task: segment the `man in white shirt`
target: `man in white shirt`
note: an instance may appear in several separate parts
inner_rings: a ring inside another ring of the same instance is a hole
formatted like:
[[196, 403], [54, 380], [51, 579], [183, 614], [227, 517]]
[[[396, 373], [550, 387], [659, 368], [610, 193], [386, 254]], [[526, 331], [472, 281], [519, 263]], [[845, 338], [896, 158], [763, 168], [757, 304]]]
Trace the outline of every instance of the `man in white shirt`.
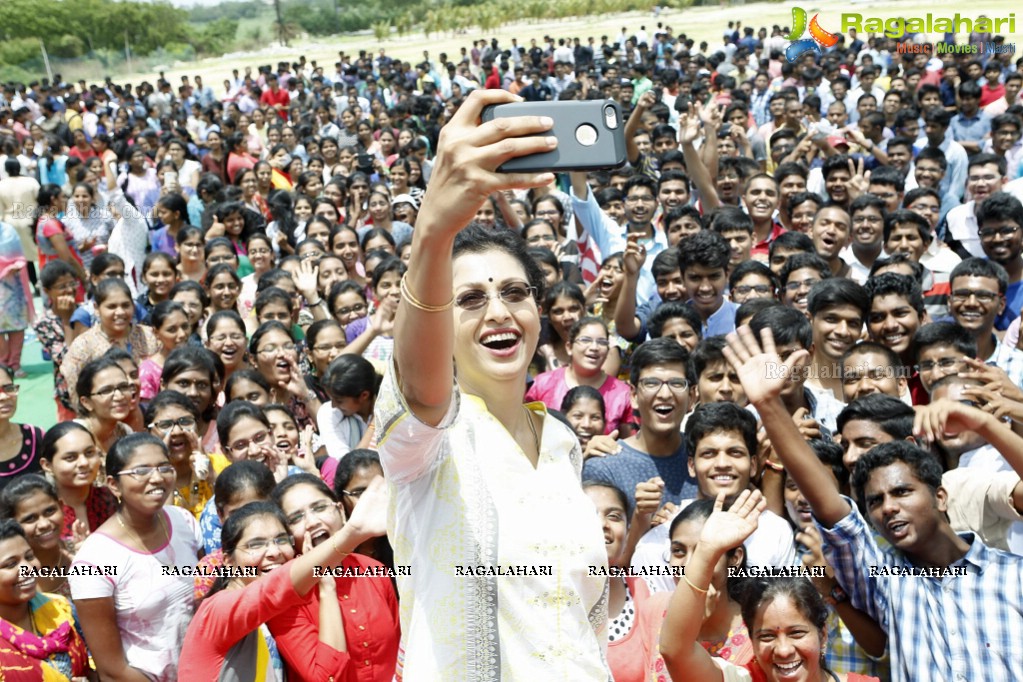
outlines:
[[976, 204], [995, 192], [1000, 191], [1006, 182], [1006, 160], [998, 155], [981, 153], [969, 158], [965, 188], [970, 201], [949, 211], [946, 217], [947, 224], [946, 241], [955, 241], [972, 256], [981, 258], [985, 256], [979, 237], [975, 211]]

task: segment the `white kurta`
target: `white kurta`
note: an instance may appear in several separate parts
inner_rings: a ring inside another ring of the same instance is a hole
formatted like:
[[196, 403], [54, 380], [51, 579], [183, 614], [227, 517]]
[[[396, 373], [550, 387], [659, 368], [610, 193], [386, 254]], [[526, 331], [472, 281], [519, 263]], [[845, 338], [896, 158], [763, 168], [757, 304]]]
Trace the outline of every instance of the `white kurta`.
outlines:
[[[411, 577], [398, 577], [402, 638], [397, 679], [413, 682], [555, 681], [580, 682], [611, 679], [605, 660], [607, 637], [607, 581], [589, 569], [608, 565], [602, 531], [592, 505], [580, 487], [582, 457], [576, 436], [538, 403], [529, 407], [545, 415], [539, 464], [535, 470], [513, 439], [479, 399], [462, 393], [456, 385], [447, 415], [438, 427], [426, 426], [411, 413], [397, 387], [393, 362], [387, 372], [375, 407], [381, 462], [392, 493], [388, 533], [395, 555], [395, 565], [411, 565]], [[472, 568], [525, 567], [551, 574], [526, 576], [465, 575]]]

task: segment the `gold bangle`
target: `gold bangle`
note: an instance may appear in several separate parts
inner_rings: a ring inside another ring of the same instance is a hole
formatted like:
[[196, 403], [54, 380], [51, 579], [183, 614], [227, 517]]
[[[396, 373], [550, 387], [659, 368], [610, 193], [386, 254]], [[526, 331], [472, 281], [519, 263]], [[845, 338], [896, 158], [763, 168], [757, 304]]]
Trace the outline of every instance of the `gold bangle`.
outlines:
[[708, 594], [709, 589], [703, 589], [697, 586], [691, 582], [687, 576], [683, 575], [685, 581], [693, 590], [702, 594]]
[[411, 292], [406, 282], [407, 275], [403, 275], [400, 281], [400, 291], [402, 298], [415, 308], [427, 313], [440, 312], [450, 310], [454, 304], [454, 297], [444, 305], [434, 305], [426, 304], [418, 300]]

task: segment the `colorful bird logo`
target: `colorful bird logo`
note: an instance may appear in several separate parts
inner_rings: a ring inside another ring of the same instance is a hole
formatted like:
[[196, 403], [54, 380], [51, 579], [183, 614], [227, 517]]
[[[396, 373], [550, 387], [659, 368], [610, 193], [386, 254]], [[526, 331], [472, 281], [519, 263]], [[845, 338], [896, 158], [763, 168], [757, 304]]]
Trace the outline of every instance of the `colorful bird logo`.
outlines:
[[809, 38], [801, 38], [807, 27], [807, 12], [798, 6], [792, 9], [792, 19], [793, 23], [792, 30], [787, 39], [792, 42], [786, 50], [786, 56], [789, 62], [794, 62], [804, 53], [808, 51], [815, 51], [818, 57], [822, 55], [822, 47], [833, 47], [838, 41], [838, 36], [825, 30], [818, 23], [818, 14], [815, 14], [809, 24]]

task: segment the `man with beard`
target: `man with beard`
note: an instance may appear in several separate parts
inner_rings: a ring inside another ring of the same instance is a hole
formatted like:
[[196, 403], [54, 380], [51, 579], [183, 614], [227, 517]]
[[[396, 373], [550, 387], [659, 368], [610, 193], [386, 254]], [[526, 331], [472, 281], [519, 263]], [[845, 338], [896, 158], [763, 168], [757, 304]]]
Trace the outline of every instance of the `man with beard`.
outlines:
[[[808, 501], [824, 541], [825, 556], [842, 590], [832, 597], [846, 599], [875, 619], [888, 636], [894, 682], [917, 680], [924, 671], [941, 680], [1015, 680], [1023, 673], [1017, 645], [1023, 635], [1023, 615], [1017, 606], [1023, 588], [1023, 558], [990, 548], [974, 533], [957, 534], [946, 517], [949, 496], [942, 484], [942, 469], [931, 454], [910, 443], [897, 441], [877, 446], [857, 461], [851, 485], [875, 530], [887, 540], [891, 548], [882, 551], [856, 505], [837, 491], [830, 473], [817, 458], [792, 419], [781, 396], [789, 380], [785, 372], [770, 372], [773, 366], [790, 370], [806, 360], [806, 353], [797, 352], [783, 362], [769, 333], [757, 340], [749, 328], [742, 328], [739, 335], [729, 335], [728, 359], [736, 369], [748, 397], [758, 411], [773, 446], [787, 472]], [[913, 429], [932, 441], [942, 432], [979, 431], [1023, 468], [1023, 440], [1000, 425], [993, 416], [958, 403], [944, 401], [922, 411]]]
[[977, 210], [978, 234], [982, 248], [988, 259], [1002, 266], [1008, 275], [1008, 284], [1005, 294], [1005, 307], [995, 320], [995, 328], [1002, 331], [1006, 330], [1015, 318], [1020, 317], [1020, 311], [1023, 306], [1023, 204], [1015, 197], [1005, 192], [999, 192], [991, 195], [981, 203]]

